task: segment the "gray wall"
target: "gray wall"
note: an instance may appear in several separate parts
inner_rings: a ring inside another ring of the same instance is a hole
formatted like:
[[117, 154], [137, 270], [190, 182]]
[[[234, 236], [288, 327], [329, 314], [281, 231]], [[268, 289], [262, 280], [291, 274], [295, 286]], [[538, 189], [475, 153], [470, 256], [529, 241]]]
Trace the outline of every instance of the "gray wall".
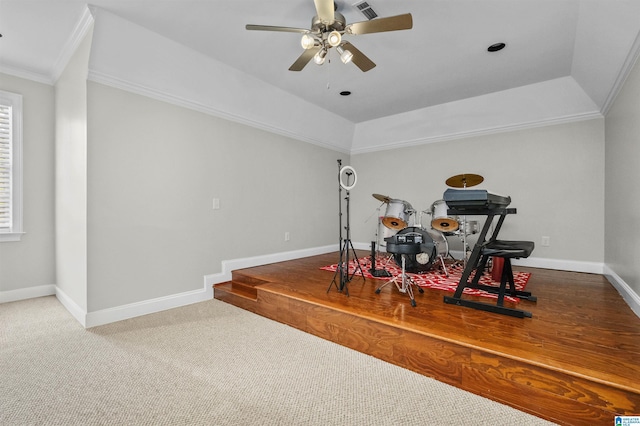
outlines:
[[604, 228], [606, 237], [605, 244], [605, 260], [608, 267], [623, 280], [637, 294], [640, 301], [640, 196], [639, 184], [640, 176], [640, 63], [636, 63], [614, 103], [606, 116], [606, 158], [605, 169], [606, 195]]
[[[349, 160], [348, 156], [326, 149], [103, 85], [88, 82], [88, 312], [203, 288], [203, 275], [220, 272], [221, 261], [335, 244], [337, 249], [337, 158]], [[212, 210], [213, 198], [220, 198], [220, 210]], [[284, 232], [290, 232], [291, 241], [284, 241]]]
[[[431, 203], [442, 198], [447, 178], [462, 173], [481, 174], [485, 180], [477, 187], [512, 197], [511, 207], [517, 208], [517, 214], [507, 218], [500, 234], [502, 238], [535, 241], [536, 248], [532, 256], [544, 259], [562, 260], [558, 266], [567, 261], [603, 263], [604, 259], [604, 232], [603, 228], [604, 208], [604, 119], [591, 120], [469, 138], [381, 152], [353, 155], [352, 162], [362, 184], [353, 190], [353, 199], [357, 207], [354, 213], [354, 234], [358, 241], [373, 241], [375, 233], [378, 202], [370, 194], [377, 193], [408, 201], [417, 211], [430, 210]], [[541, 247], [541, 236], [550, 236], [550, 247]], [[423, 225], [429, 226], [430, 217], [423, 215]], [[459, 237], [449, 237], [452, 244], [460, 243]], [[484, 217], [467, 219], [483, 221]], [[385, 213], [385, 205], [380, 214]]]
[[55, 284], [54, 233], [54, 91], [52, 86], [3, 74], [0, 74], [0, 89], [23, 95], [23, 188], [24, 234], [21, 241], [0, 243], [0, 292]]

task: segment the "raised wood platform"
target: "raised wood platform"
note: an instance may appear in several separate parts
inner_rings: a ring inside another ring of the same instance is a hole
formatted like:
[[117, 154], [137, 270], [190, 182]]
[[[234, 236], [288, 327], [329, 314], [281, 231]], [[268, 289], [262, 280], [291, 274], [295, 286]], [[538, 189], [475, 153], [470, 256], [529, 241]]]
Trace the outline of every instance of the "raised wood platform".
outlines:
[[[443, 303], [444, 291], [426, 289], [424, 294], [416, 293], [417, 307], [412, 307], [408, 296], [399, 292], [394, 285], [387, 285], [379, 295], [374, 292], [381, 281], [356, 276], [348, 286], [349, 297], [333, 288], [327, 291], [335, 274], [318, 268], [337, 262], [340, 254], [335, 253], [233, 271], [233, 281], [214, 285], [214, 297], [258, 314], [419, 373], [561, 424], [590, 425], [613, 425], [615, 415], [640, 415], [640, 321], [604, 277], [600, 275], [517, 267], [513, 269], [533, 272], [526, 289], [538, 297], [537, 303], [523, 301], [518, 305], [533, 313], [533, 318], [516, 318]], [[358, 256], [368, 256], [366, 252], [359, 251]]]

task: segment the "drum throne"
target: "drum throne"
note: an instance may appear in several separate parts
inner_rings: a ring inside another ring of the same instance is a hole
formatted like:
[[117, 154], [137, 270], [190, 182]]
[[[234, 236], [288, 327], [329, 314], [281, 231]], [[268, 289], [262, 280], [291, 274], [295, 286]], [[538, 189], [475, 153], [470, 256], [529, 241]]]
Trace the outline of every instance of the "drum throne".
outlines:
[[383, 288], [392, 283], [394, 284], [399, 292], [408, 294], [410, 298], [412, 307], [416, 307], [416, 303], [413, 290], [415, 286], [421, 294], [425, 291], [414, 282], [412, 278], [407, 273], [407, 261], [423, 253], [433, 252], [435, 248], [432, 240], [423, 242], [422, 236], [416, 232], [411, 234], [398, 234], [391, 237], [385, 238], [387, 245], [387, 252], [393, 254], [396, 260], [400, 259], [401, 269], [401, 273], [396, 275], [390, 280], [384, 283], [377, 288], [375, 292], [379, 294]]

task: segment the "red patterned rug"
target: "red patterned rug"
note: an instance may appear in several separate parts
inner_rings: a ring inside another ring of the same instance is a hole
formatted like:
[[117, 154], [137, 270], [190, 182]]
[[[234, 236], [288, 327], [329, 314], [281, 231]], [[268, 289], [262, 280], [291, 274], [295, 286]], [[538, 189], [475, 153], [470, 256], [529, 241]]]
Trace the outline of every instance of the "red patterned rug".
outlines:
[[[452, 265], [447, 265], [449, 276], [445, 276], [441, 268], [434, 268], [426, 273], [420, 274], [407, 273], [418, 286], [426, 288], [442, 290], [453, 293], [456, 289], [461, 277], [463, 270], [462, 266]], [[515, 286], [517, 290], [524, 290], [532, 273], [513, 271]], [[371, 262], [369, 257], [364, 257], [358, 260], [365, 278], [369, 278], [381, 280], [389, 280], [389, 277], [373, 277], [369, 271], [371, 268]], [[463, 294], [478, 296], [497, 299], [497, 295], [492, 293], [477, 289], [464, 288]], [[385, 269], [394, 276], [401, 274], [402, 270], [392, 259], [385, 265]], [[479, 281], [480, 284], [499, 287], [499, 281], [494, 281], [490, 274], [484, 274]], [[351, 275], [356, 271], [357, 265], [355, 260], [349, 261], [349, 271]], [[333, 264], [319, 269], [335, 272], [337, 268], [337, 264]], [[505, 295], [505, 299], [517, 303], [520, 299]], [[376, 261], [376, 268], [381, 269], [382, 265]], [[360, 276], [360, 270], [356, 275]], [[473, 275], [468, 279], [471, 281]]]

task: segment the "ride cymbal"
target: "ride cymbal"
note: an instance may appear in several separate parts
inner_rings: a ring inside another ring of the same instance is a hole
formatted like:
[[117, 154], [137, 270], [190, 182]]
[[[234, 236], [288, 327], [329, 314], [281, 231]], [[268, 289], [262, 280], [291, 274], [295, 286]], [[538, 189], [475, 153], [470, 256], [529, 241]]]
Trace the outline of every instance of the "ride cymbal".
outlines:
[[451, 177], [447, 179], [445, 183], [450, 187], [461, 188], [473, 187], [481, 183], [485, 179], [481, 176], [476, 174], [460, 174]]
[[387, 196], [379, 194], [373, 193], [375, 194], [372, 194], [373, 197], [378, 200], [385, 203], [389, 203], [391, 199], [389, 196]]

